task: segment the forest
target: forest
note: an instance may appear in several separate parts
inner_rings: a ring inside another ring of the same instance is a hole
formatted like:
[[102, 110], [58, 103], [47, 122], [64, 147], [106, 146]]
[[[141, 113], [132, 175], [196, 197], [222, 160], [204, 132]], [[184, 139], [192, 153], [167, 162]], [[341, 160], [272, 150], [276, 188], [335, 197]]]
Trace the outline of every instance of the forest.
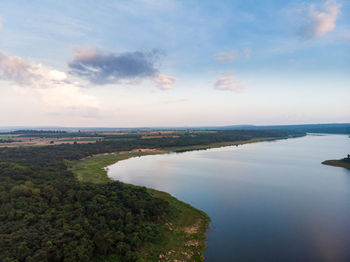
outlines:
[[[50, 146], [0, 147], [0, 261], [8, 262], [21, 261], [29, 262], [38, 261], [99, 261], [112, 253], [121, 261], [144, 261], [140, 253], [145, 243], [157, 243], [162, 237], [159, 229], [170, 210], [168, 202], [150, 195], [145, 188], [125, 184], [117, 181], [104, 184], [80, 183], [68, 169], [66, 164], [66, 160], [78, 160], [88, 156], [103, 153], [126, 151], [141, 148], [174, 148], [182, 146], [203, 145], [224, 142], [244, 141], [256, 138], [285, 138], [305, 135], [304, 133], [288, 130], [226, 130], [213, 133], [183, 133], [177, 137], [164, 137], [153, 139], [141, 139], [139, 134], [127, 134], [123, 136], [102, 135], [105, 140], [84, 144], [63, 144]], [[15, 133], [25, 136], [55, 136], [70, 135], [65, 132], [32, 132], [28, 131]]]

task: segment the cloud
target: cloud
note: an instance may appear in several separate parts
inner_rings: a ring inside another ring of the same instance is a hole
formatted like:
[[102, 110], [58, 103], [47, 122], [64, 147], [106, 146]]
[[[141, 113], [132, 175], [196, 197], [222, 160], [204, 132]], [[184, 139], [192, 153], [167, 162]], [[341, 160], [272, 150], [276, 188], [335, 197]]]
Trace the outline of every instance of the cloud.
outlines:
[[218, 62], [223, 64], [224, 63], [235, 61], [237, 58], [242, 57], [250, 58], [251, 54], [251, 49], [249, 48], [243, 48], [243, 49], [239, 51], [223, 52], [218, 53], [214, 55], [214, 59]]
[[236, 59], [236, 55], [234, 51], [230, 52], [222, 52], [214, 55], [214, 59], [218, 62], [223, 63], [228, 63], [226, 62], [234, 61]]
[[166, 75], [157, 75], [153, 80], [156, 84], [159, 89], [162, 90], [167, 90], [172, 89], [176, 82], [177, 82], [177, 78], [172, 76]]
[[304, 24], [302, 24], [298, 31], [298, 33], [301, 37], [305, 39], [309, 39], [323, 36], [327, 33], [335, 29], [336, 25], [336, 21], [338, 16], [341, 12], [341, 4], [339, 4], [334, 0], [327, 0], [322, 6], [322, 11], [317, 10], [314, 4], [310, 5], [308, 9], [307, 19]]
[[214, 87], [216, 90], [227, 91], [234, 91], [239, 92], [243, 90], [243, 86], [241, 84], [239, 80], [238, 81], [234, 75], [227, 75], [229, 76], [225, 76], [218, 78], [215, 82]]
[[169, 75], [160, 74], [157, 65], [159, 58], [163, 55], [162, 51], [155, 49], [150, 52], [142, 52], [138, 51], [132, 52], [126, 52], [117, 54], [111, 53], [105, 53], [96, 48], [85, 49], [79, 48], [75, 48], [74, 59], [69, 64], [71, 74], [79, 76], [86, 79], [93, 84], [98, 85], [121, 83], [125, 85], [134, 85], [145, 79], [149, 79], [153, 81], [160, 90], [171, 90], [177, 81], [177, 78]]
[[342, 35], [342, 38], [345, 39], [350, 39], [350, 34], [346, 34]]
[[98, 110], [99, 106], [99, 101], [94, 96], [88, 95], [83, 93], [79, 83], [70, 80], [66, 73], [38, 64], [30, 63], [21, 57], [13, 56], [9, 56], [1, 50], [0, 53], [0, 80], [11, 81], [14, 85], [14, 90], [23, 95], [31, 95], [38, 96], [41, 101], [52, 111], [59, 111], [81, 113], [84, 115], [90, 115]]
[[74, 59], [69, 64], [72, 74], [82, 77], [94, 84], [101, 85], [105, 84], [118, 83], [123, 80], [141, 80], [145, 78], [152, 78], [158, 75], [158, 69], [156, 68], [156, 64], [162, 52], [158, 50], [154, 50], [150, 52], [143, 52], [139, 51], [131, 52], [126, 52], [117, 54], [111, 53], [104, 53], [97, 49], [85, 49], [78, 48], [75, 50]]

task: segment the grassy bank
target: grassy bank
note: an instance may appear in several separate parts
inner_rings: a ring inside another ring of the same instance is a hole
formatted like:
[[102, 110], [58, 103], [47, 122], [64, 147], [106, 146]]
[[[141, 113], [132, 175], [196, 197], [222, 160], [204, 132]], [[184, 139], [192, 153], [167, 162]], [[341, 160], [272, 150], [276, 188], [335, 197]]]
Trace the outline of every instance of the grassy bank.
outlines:
[[203, 253], [206, 248], [205, 242], [206, 238], [205, 234], [209, 228], [210, 218], [203, 212], [171, 196], [170, 194], [152, 189], [148, 189], [148, 192], [152, 195], [167, 201], [170, 205], [171, 212], [166, 219], [166, 223], [160, 229], [164, 238], [157, 243], [145, 246], [142, 252], [147, 261], [203, 261]]
[[100, 183], [106, 183], [112, 180], [107, 176], [107, 172], [104, 168], [115, 163], [119, 161], [127, 159], [132, 157], [136, 157], [153, 154], [157, 154], [165, 152], [161, 150], [147, 150], [142, 152], [136, 151], [124, 152], [105, 154], [96, 155], [92, 157], [88, 157], [78, 161], [71, 162], [67, 162], [70, 170], [75, 174], [79, 181], [83, 182]]
[[[167, 201], [170, 207], [170, 212], [165, 219], [164, 223], [159, 229], [162, 236], [156, 243], [148, 244], [140, 251], [145, 261], [203, 261], [203, 253], [206, 248], [205, 241], [206, 239], [205, 234], [209, 227], [210, 218], [203, 212], [171, 196], [170, 194], [152, 189], [146, 189], [151, 195]], [[105, 167], [124, 159], [146, 155], [163, 153], [168, 151], [156, 150], [146, 150], [141, 152], [137, 151], [125, 152], [97, 155], [77, 161], [71, 162], [67, 162], [70, 170], [75, 174], [79, 181], [83, 182], [100, 183], [107, 183], [113, 181], [108, 178]], [[105, 262], [114, 261], [119, 261], [118, 257], [112, 255], [100, 260]]]
[[322, 162], [322, 164], [333, 166], [340, 167], [342, 167], [350, 170], [350, 161], [343, 159], [339, 159], [341, 160], [327, 160]]
[[101, 183], [105, 183], [111, 181], [108, 177], [105, 168], [106, 167], [115, 163], [122, 160], [125, 160], [132, 157], [138, 157], [147, 155], [168, 153], [173, 152], [182, 152], [196, 150], [203, 150], [212, 148], [216, 148], [228, 146], [236, 146], [251, 143], [267, 141], [273, 141], [279, 139], [285, 139], [293, 137], [277, 138], [272, 137], [270, 138], [258, 138], [249, 140], [226, 142], [215, 143], [204, 145], [185, 146], [177, 147], [171, 147], [160, 149], [136, 149], [131, 151], [125, 152], [111, 153], [96, 155], [92, 157], [88, 157], [78, 161], [71, 162], [67, 162], [69, 167], [71, 171], [75, 174], [79, 181], [84, 182]]

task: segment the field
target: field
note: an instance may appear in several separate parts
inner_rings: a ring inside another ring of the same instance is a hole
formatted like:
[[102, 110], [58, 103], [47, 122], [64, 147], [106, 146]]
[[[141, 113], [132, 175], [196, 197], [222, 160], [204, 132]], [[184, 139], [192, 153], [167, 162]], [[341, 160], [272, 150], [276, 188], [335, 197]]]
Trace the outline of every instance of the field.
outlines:
[[95, 143], [98, 141], [102, 141], [106, 139], [114, 139], [129, 138], [131, 135], [133, 138], [146, 139], [173, 138], [180, 138], [180, 136], [185, 134], [210, 133], [215, 133], [216, 131], [183, 130], [171, 131], [164, 131], [160, 130], [148, 131], [126, 132], [102, 132], [96, 133], [92, 132], [78, 133], [61, 133], [56, 137], [50, 132], [47, 133], [43, 131], [28, 132], [28, 130], [24, 130], [24, 132], [16, 131], [16, 133], [12, 133], [12, 132], [0, 134], [0, 147], [7, 147], [30, 146], [48, 146], [66, 144], [82, 144]]
[[[104, 141], [115, 141], [156, 140], [155, 144], [161, 144], [163, 141], [171, 139], [180, 140], [184, 138], [188, 139], [197, 137], [208, 138], [208, 140], [205, 144], [190, 146], [187, 148], [179, 148], [179, 150], [184, 150], [203, 149], [207, 148], [231, 145], [235, 145], [273, 139], [276, 137], [256, 137], [241, 139], [241, 140], [234, 136], [231, 140], [235, 142], [226, 141], [213, 143], [211, 141], [216, 135], [221, 136], [222, 132], [215, 131], [195, 130], [169, 130], [165, 131], [159, 130], [154, 130], [146, 131], [142, 130], [126, 132], [68, 132], [52, 131], [20, 130], [7, 133], [0, 133], [0, 147], [38, 146], [50, 146], [66, 144], [89, 144]], [[291, 137], [288, 134], [285, 138]], [[246, 131], [250, 133], [255, 131]], [[278, 138], [282, 138], [279, 135]]]
[[[27, 136], [23, 137], [19, 135], [13, 136], [15, 135], [8, 135], [6, 136], [2, 135], [1, 137], [0, 135], [0, 147], [6, 147], [29, 146], [46, 146], [51, 145], [70, 144], [77, 143], [81, 144], [88, 143], [95, 143], [99, 140], [104, 138], [96, 137], [77, 137], [55, 138], [35, 137]], [[1, 141], [2, 139], [3, 141], [2, 143]], [[10, 142], [6, 141], [10, 140]]]

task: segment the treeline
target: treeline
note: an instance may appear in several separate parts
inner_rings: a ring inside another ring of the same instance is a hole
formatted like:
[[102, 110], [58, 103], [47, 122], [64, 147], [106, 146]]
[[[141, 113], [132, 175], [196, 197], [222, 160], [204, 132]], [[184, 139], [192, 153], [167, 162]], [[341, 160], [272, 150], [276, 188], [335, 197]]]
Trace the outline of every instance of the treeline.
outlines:
[[0, 143], [12, 143], [17, 141], [10, 139], [0, 139]]
[[291, 131], [241, 131], [235, 130], [213, 133], [185, 134], [179, 138], [139, 139], [114, 139], [88, 144], [65, 144], [53, 146], [38, 147], [0, 148], [0, 261], [8, 262], [19, 261], [27, 262], [38, 261], [93, 261], [110, 254], [116, 254], [123, 261], [143, 261], [140, 255], [141, 250], [145, 244], [151, 242], [156, 243], [162, 239], [159, 228], [164, 225], [164, 219], [169, 211], [168, 202], [151, 196], [145, 188], [128, 185], [118, 182], [113, 182], [106, 184], [91, 184], [79, 183], [71, 172], [67, 170], [65, 160], [77, 160], [90, 155], [101, 153], [130, 150], [143, 147], [155, 148], [205, 144], [228, 141], [239, 141], [257, 138], [296, 136], [304, 134]]
[[342, 161], [346, 162], [346, 163], [350, 164], [350, 158], [347, 157], [347, 158], [342, 159]]
[[[48, 261], [90, 261], [95, 260], [99, 257], [113, 253], [119, 255], [122, 261], [138, 261], [138, 254], [144, 243], [158, 241], [161, 237], [158, 228], [164, 216], [168, 211], [168, 203], [149, 195], [145, 188], [132, 186], [117, 182], [100, 185], [78, 183], [72, 174], [68, 172], [62, 160], [53, 157], [55, 151], [51, 151], [52, 155], [41, 159], [45, 150], [33, 148], [23, 153], [19, 148], [16, 153], [10, 154], [6, 157], [7, 162], [0, 162], [0, 261], [23, 261], [27, 262]], [[34, 157], [27, 157], [32, 153]]]
[[24, 130], [16, 130], [9, 133], [12, 134], [58, 134], [67, 133], [66, 131], [58, 130], [36, 130], [26, 129]]

